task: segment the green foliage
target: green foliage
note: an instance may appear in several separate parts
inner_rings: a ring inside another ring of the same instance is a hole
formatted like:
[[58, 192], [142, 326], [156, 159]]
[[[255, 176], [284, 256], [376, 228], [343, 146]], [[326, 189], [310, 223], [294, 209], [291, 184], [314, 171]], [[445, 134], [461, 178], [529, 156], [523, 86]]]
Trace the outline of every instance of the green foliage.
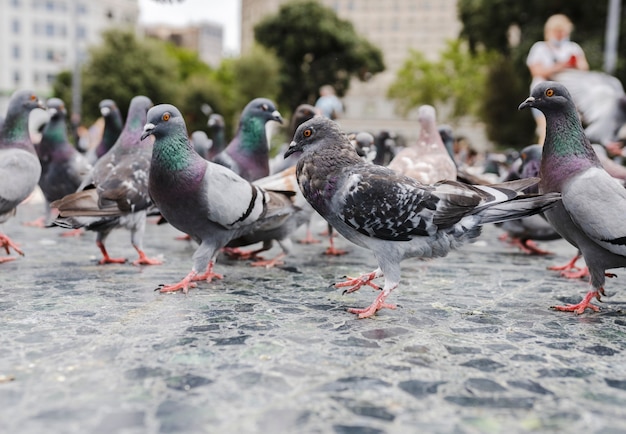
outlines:
[[52, 87], [52, 95], [63, 100], [67, 107], [71, 110], [72, 98], [72, 72], [65, 70], [67, 71], [62, 71], [57, 75]]
[[451, 107], [451, 117], [456, 118], [467, 115], [476, 115], [480, 113], [482, 97], [485, 87], [487, 67], [496, 56], [483, 50], [479, 50], [473, 56], [468, 50], [466, 46], [458, 41], [448, 41], [446, 50], [442, 52], [439, 60], [432, 62], [428, 61], [421, 52], [412, 50], [402, 67], [398, 70], [396, 78], [388, 90], [388, 97], [396, 101], [398, 110], [404, 117], [413, 109], [423, 104], [437, 105], [444, 104]]
[[274, 51], [281, 62], [279, 81], [281, 89], [279, 97], [279, 104], [292, 110], [302, 103], [314, 103], [318, 95], [319, 87], [325, 84], [333, 85], [340, 97], [348, 90], [350, 78], [355, 75], [362, 79], [366, 79], [372, 75], [385, 70], [381, 51], [355, 32], [353, 25], [347, 21], [339, 19], [333, 10], [322, 5], [315, 1], [293, 1], [283, 5], [277, 14], [267, 17], [255, 26], [254, 32], [256, 40], [265, 47]]
[[197, 74], [207, 74], [211, 72], [211, 67], [201, 60], [196, 52], [188, 49], [179, 47], [171, 43], [165, 44], [166, 50], [169, 56], [177, 60], [178, 64], [178, 74], [180, 81], [185, 81], [191, 76]]
[[178, 62], [166, 53], [161, 42], [149, 40], [140, 40], [130, 31], [111, 30], [103, 34], [103, 44], [90, 50], [90, 59], [84, 67], [82, 76], [83, 104], [83, 123], [93, 122], [99, 115], [98, 104], [102, 99], [109, 98], [115, 100], [122, 112], [126, 113], [130, 100], [137, 95], [147, 95], [155, 104], [172, 101], [179, 91], [178, 70]]

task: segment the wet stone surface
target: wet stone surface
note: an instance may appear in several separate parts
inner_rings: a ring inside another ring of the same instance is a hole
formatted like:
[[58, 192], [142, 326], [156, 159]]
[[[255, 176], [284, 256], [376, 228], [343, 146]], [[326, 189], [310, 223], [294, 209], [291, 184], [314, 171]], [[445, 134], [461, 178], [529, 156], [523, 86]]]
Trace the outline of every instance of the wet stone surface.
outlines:
[[[200, 284], [187, 295], [154, 293], [157, 284], [177, 282], [190, 270], [194, 244], [174, 239], [179, 233], [170, 227], [148, 224], [144, 245], [149, 256], [162, 255], [164, 266], [135, 267], [129, 264], [101, 266], [93, 232], [78, 238], [61, 238], [62, 229], [40, 229], [21, 226], [39, 215], [40, 204], [26, 204], [1, 229], [21, 245], [27, 256], [0, 266], [0, 433], [193, 433], [204, 432], [399, 433], [420, 431], [438, 433], [555, 432], [626, 433], [626, 295], [622, 278], [608, 280], [602, 311], [579, 316], [551, 311], [549, 305], [580, 300], [588, 289], [587, 282], [565, 280], [545, 267], [567, 261], [576, 252], [562, 240], [541, 245], [556, 253], [551, 257], [528, 257], [498, 240], [499, 229], [487, 226], [480, 240], [444, 258], [431, 261], [405, 260], [400, 288], [389, 299], [399, 305], [398, 310], [384, 310], [372, 319], [358, 320], [344, 309], [368, 306], [376, 295], [370, 287], [348, 295], [328, 285], [344, 276], [373, 271], [375, 264], [372, 255], [338, 238], [337, 245], [351, 252], [340, 258], [322, 256], [325, 245], [296, 245], [284, 268], [258, 269], [220, 257], [215, 271], [225, 274], [225, 280]], [[127, 231], [117, 229], [107, 240], [110, 254], [136, 259]], [[326, 227], [322, 220], [315, 220], [315, 233]]]

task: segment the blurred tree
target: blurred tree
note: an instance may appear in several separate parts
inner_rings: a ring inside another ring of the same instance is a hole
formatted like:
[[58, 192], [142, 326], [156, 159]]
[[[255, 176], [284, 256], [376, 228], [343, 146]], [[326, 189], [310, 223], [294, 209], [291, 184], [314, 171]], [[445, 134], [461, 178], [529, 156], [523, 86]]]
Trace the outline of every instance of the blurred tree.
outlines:
[[409, 111], [423, 104], [437, 105], [443, 104], [451, 109], [451, 118], [457, 118], [467, 115], [479, 115], [481, 108], [480, 102], [484, 94], [487, 66], [494, 60], [495, 54], [490, 54], [483, 50], [478, 50], [472, 57], [466, 45], [458, 41], [448, 41], [446, 50], [441, 53], [439, 60], [432, 62], [428, 61], [421, 52], [412, 50], [403, 65], [398, 71], [395, 79], [388, 91], [388, 97], [396, 101], [399, 113], [406, 116]]
[[274, 51], [281, 62], [279, 104], [292, 111], [301, 103], [314, 103], [317, 98], [319, 87], [325, 84], [333, 85], [340, 97], [348, 90], [351, 76], [357, 76], [363, 81], [375, 74], [384, 70], [382, 51], [358, 35], [350, 22], [339, 19], [333, 10], [322, 5], [315, 1], [308, 0], [290, 2], [282, 6], [277, 14], [267, 17], [254, 27], [255, 38], [260, 44]]
[[[563, 13], [571, 19], [575, 27], [571, 38], [582, 46], [590, 64], [591, 69], [600, 70], [602, 66], [605, 29], [608, 1], [604, 0], [597, 2], [591, 2], [556, 0], [529, 0], [522, 2], [502, 0], [458, 0], [458, 13], [463, 26], [460, 36], [468, 41], [471, 51], [482, 47], [502, 53], [502, 59], [492, 64], [489, 73], [490, 83], [499, 83], [499, 89], [507, 89], [507, 92], [487, 92], [483, 100], [485, 107], [483, 111], [491, 139], [502, 144], [526, 144], [532, 141], [534, 133], [534, 126], [530, 112], [519, 114], [514, 113], [516, 105], [528, 96], [531, 79], [528, 69], [525, 63], [528, 52], [533, 43], [543, 39], [543, 26], [548, 17], [556, 13]], [[626, 61], [623, 57], [618, 60], [617, 70], [615, 74], [622, 82], [626, 82]], [[619, 47], [626, 47], [626, 14], [622, 14]], [[509, 113], [510, 117], [505, 117], [503, 113]], [[491, 135], [497, 132], [497, 138]]]

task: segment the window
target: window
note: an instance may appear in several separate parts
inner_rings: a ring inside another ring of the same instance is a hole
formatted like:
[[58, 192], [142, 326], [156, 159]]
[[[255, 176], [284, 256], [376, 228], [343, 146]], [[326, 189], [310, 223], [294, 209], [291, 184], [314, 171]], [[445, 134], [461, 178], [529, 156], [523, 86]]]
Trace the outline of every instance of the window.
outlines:
[[54, 36], [54, 25], [51, 23], [46, 23], [45, 26], [45, 35], [48, 36]]
[[15, 85], [19, 85], [21, 80], [21, 75], [19, 71], [14, 71], [13, 76], [13, 80]]
[[12, 50], [13, 52], [13, 59], [20, 59], [21, 57], [21, 50], [19, 45], [14, 45]]
[[86, 37], [86, 29], [85, 27], [81, 25], [77, 25], [76, 30], [76, 37], [80, 39], [85, 39]]
[[12, 22], [12, 33], [15, 34], [19, 34], [21, 29], [20, 21], [16, 19], [15, 18]]
[[20, 0], [11, 0], [11, 6], [17, 8], [18, 8], [22, 5], [20, 5]]
[[52, 85], [54, 82], [56, 78], [56, 74], [52, 73], [47, 73], [46, 76], [46, 81], [48, 85]]

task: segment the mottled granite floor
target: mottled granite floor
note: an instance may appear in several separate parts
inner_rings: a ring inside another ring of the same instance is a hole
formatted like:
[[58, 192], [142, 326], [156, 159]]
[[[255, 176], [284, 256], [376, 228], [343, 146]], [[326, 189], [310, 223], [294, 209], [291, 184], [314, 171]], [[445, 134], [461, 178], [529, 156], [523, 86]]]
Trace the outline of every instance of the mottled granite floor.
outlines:
[[[95, 234], [66, 239], [59, 236], [64, 230], [27, 228], [20, 224], [38, 216], [41, 205], [28, 204], [21, 207], [16, 217], [0, 227], [21, 245], [27, 256], [0, 266], [0, 433], [362, 433], [498, 433], [555, 432], [626, 433], [626, 294], [623, 277], [609, 280], [602, 312], [578, 316], [550, 311], [549, 305], [579, 300], [588, 290], [586, 281], [567, 281], [545, 267], [567, 261], [575, 250], [562, 241], [541, 244], [556, 253], [552, 258], [527, 257], [497, 239], [499, 229], [487, 226], [480, 240], [445, 258], [427, 262], [408, 260], [403, 263], [403, 280], [391, 298], [400, 308], [382, 311], [374, 319], [358, 320], [344, 308], [367, 306], [376, 295], [369, 288], [344, 296], [329, 284], [345, 275], [355, 275], [376, 268], [371, 254], [338, 238], [338, 246], [350, 249], [350, 255], [337, 258], [324, 257], [320, 245], [298, 246], [285, 267], [266, 271], [221, 258], [215, 271], [225, 273], [225, 279], [212, 284], [201, 284], [187, 295], [154, 293], [157, 284], [178, 282], [190, 269], [194, 244], [173, 239], [178, 233], [170, 227], [149, 225], [144, 244], [149, 255], [162, 254], [164, 266], [96, 265]], [[108, 243], [111, 255], [136, 258], [125, 230], [113, 232]], [[318, 219], [316, 231], [326, 226]]]

